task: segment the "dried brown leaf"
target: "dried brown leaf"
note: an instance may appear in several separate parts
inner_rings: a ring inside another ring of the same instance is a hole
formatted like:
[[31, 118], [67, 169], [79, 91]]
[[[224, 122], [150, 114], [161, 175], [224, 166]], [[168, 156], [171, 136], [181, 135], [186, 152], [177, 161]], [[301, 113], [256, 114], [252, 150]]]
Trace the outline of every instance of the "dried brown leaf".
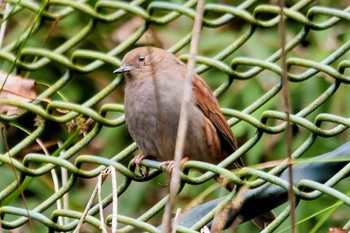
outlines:
[[349, 232], [345, 229], [341, 228], [329, 228], [328, 233], [346, 233]]
[[[36, 98], [36, 94], [34, 89], [35, 81], [31, 79], [25, 79], [19, 76], [12, 75], [8, 75], [8, 74], [0, 70], [0, 87], [4, 87], [0, 91], [0, 99], [4, 99], [15, 100], [21, 101], [28, 102]], [[24, 110], [17, 107], [13, 106], [0, 105], [0, 114], [12, 115], [19, 114]]]

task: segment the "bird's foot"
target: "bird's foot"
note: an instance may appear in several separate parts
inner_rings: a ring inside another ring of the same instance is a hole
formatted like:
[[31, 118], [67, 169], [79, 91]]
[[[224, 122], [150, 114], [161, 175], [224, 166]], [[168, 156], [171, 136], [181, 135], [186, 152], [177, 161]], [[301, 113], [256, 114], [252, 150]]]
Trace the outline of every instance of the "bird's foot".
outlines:
[[144, 159], [148, 157], [148, 156], [142, 153], [138, 154], [140, 155], [135, 156], [134, 160], [135, 166], [136, 164], [136, 169], [138, 170], [142, 177], [147, 177], [149, 173], [149, 168], [147, 167], [145, 167], [145, 174], [142, 170], [141, 167], [141, 163]]
[[[161, 162], [160, 166], [162, 170], [167, 172], [170, 173], [171, 173], [175, 166], [175, 162], [172, 160], [167, 161]], [[180, 169], [184, 164], [185, 163], [190, 159], [188, 157], [184, 157], [180, 162]]]

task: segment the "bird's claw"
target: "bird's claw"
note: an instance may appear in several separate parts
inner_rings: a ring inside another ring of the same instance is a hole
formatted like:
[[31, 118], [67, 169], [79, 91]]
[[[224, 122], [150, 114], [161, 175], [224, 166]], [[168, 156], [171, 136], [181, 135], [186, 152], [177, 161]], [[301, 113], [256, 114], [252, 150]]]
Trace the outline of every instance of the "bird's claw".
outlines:
[[[175, 166], [175, 162], [172, 160], [167, 161], [161, 162], [160, 167], [162, 170], [168, 173], [172, 173], [172, 169], [173, 170]], [[184, 164], [185, 163], [190, 159], [188, 157], [184, 157], [180, 162], [180, 169]]]
[[144, 154], [142, 153], [138, 155], [134, 158], [134, 162], [136, 166], [136, 168], [139, 172], [142, 177], [147, 177], [149, 173], [149, 168], [147, 167], [145, 167], [145, 174], [142, 170], [141, 165], [142, 160], [144, 160], [147, 156]]

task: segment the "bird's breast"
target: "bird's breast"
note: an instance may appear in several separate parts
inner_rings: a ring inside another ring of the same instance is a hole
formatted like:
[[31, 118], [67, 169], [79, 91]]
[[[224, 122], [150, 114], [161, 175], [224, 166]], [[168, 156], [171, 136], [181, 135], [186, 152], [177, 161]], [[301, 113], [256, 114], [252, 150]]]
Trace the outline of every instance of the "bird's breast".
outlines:
[[[125, 91], [125, 118], [130, 133], [142, 152], [147, 155], [156, 157], [159, 161], [172, 160], [175, 152], [175, 146], [177, 137], [183, 91], [183, 79], [166, 79], [162, 78], [153, 80], [152, 79], [136, 83], [127, 83]], [[221, 150], [214, 145], [220, 145], [217, 133], [215, 128], [212, 124], [204, 115], [193, 100], [187, 105], [188, 117], [188, 124], [184, 151], [184, 155], [191, 159], [214, 162], [217, 155]]]
[[181, 82], [169, 80], [159, 79], [151, 80], [135, 83], [127, 83], [125, 91], [125, 97], [124, 101], [125, 107], [125, 117], [128, 128], [131, 135], [140, 148], [143, 153], [156, 157], [159, 160], [168, 160], [172, 159], [174, 151], [180, 111], [181, 106], [182, 86]]

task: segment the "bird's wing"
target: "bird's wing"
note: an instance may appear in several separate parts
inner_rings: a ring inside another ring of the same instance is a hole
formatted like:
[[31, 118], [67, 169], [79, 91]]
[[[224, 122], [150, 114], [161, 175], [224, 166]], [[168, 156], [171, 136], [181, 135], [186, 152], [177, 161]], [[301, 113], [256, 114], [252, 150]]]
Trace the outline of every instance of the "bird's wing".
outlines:
[[[222, 144], [226, 150], [230, 153], [234, 152], [237, 148], [237, 143], [235, 138], [224, 116], [221, 111], [217, 100], [213, 94], [210, 89], [202, 78], [195, 74], [193, 78], [194, 78], [193, 83], [193, 92], [197, 105], [207, 118], [208, 117], [218, 131]], [[243, 163], [240, 158], [237, 162], [243, 167]]]

